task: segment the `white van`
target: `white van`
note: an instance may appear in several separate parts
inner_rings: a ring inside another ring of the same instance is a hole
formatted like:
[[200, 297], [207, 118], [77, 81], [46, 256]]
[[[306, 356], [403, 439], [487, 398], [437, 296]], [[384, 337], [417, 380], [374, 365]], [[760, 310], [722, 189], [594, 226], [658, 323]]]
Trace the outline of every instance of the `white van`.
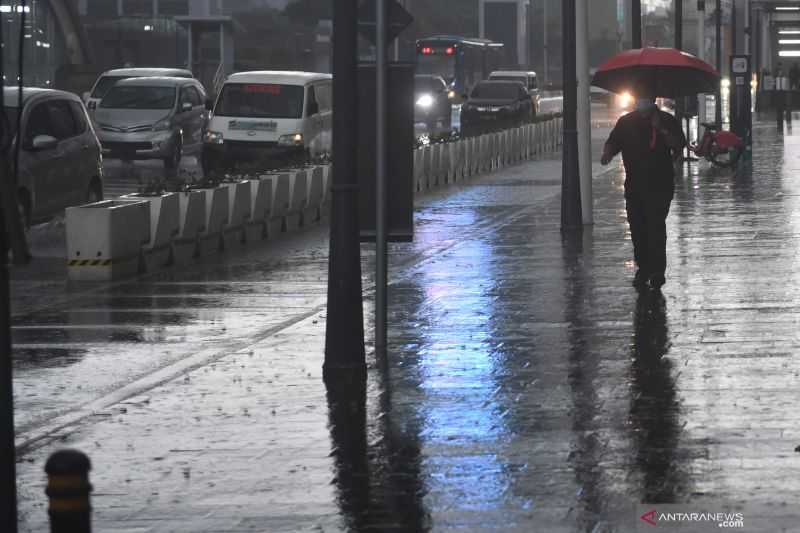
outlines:
[[136, 77], [170, 77], [193, 78], [192, 72], [186, 69], [170, 68], [124, 68], [120, 69], [115, 69], [104, 72], [98, 78], [90, 91], [83, 94], [83, 99], [85, 104], [91, 115], [92, 115], [100, 101], [119, 80]]
[[205, 172], [236, 168], [246, 164], [264, 164], [274, 167], [274, 162], [330, 153], [332, 141], [332, 75], [319, 73], [271, 71], [255, 71], [232, 74], [226, 79], [216, 101], [204, 140], [202, 163]]

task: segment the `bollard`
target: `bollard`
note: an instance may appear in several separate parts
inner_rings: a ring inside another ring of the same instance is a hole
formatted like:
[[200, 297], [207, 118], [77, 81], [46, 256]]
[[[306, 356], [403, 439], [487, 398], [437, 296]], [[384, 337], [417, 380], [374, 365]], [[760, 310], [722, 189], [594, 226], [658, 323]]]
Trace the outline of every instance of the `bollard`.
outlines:
[[51, 454], [44, 469], [48, 476], [48, 483], [45, 492], [49, 499], [49, 507], [50, 527], [51, 533], [91, 533], [91, 511], [89, 495], [92, 490], [88, 477], [88, 473], [91, 467], [89, 458], [81, 452], [76, 450], [61, 450]]

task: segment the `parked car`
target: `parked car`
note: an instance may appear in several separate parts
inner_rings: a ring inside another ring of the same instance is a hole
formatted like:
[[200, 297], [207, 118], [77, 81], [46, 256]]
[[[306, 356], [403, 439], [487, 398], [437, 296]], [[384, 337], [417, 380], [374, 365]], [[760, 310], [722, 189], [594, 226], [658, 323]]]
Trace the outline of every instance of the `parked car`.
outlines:
[[330, 153], [332, 144], [332, 76], [328, 74], [305, 72], [255, 71], [232, 74], [226, 79], [216, 101], [204, 140], [202, 162], [204, 173], [228, 169], [244, 165], [261, 165], [265, 168], [284, 162]]
[[414, 119], [415, 123], [425, 123], [428, 132], [443, 131], [450, 131], [452, 122], [452, 100], [453, 94], [449, 89], [446, 82], [441, 76], [433, 75], [415, 75], [414, 82], [414, 98], [415, 104]]
[[537, 76], [534, 71], [523, 71], [499, 70], [490, 73], [489, 80], [496, 81], [516, 81], [522, 83], [530, 96], [533, 106], [533, 116], [537, 115], [540, 111], [540, 91]]
[[83, 99], [91, 116], [101, 100], [116, 83], [121, 80], [136, 77], [170, 77], [193, 78], [192, 72], [186, 69], [172, 68], [124, 68], [109, 70], [102, 73], [95, 82], [91, 90], [83, 94]]
[[95, 117], [98, 135], [105, 157], [127, 160], [162, 159], [166, 170], [173, 171], [177, 169], [183, 155], [199, 155], [202, 149], [203, 136], [207, 123], [206, 103], [207, 97], [204, 89], [198, 81], [193, 79], [168, 77], [144, 77], [119, 80], [103, 98], [98, 106]]
[[467, 101], [462, 107], [461, 117], [463, 134], [467, 136], [478, 134], [488, 131], [518, 126], [530, 120], [533, 112], [531, 99], [525, 87], [520, 82], [502, 81], [480, 81], [472, 90]]
[[[103, 200], [103, 177], [101, 149], [86, 109], [80, 98], [71, 93], [47, 89], [23, 88], [23, 102], [19, 101], [17, 88], [5, 88], [3, 92], [4, 106], [15, 143], [21, 139], [17, 188], [17, 201], [26, 226], [56, 214], [66, 207]], [[17, 119], [21, 111], [21, 135], [16, 135]]]

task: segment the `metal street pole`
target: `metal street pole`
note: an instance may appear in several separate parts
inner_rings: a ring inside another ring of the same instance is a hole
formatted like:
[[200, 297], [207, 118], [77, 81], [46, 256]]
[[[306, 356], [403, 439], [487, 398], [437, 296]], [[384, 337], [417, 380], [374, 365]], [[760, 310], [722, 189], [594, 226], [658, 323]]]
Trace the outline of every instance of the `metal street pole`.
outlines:
[[376, 264], [375, 329], [375, 353], [381, 356], [385, 355], [387, 331], [387, 255], [386, 202], [386, 135], [387, 131], [386, 116], [387, 73], [386, 50], [387, 0], [375, 0], [377, 4], [376, 15]]
[[[697, 32], [698, 48], [697, 57], [702, 60], [705, 60], [705, 4], [704, 0], [698, 0], [697, 7], [698, 20], [697, 27]], [[698, 94], [698, 141], [701, 137], [702, 133], [702, 124], [707, 121], [706, 98], [706, 94]]]
[[[17, 519], [15, 437], [11, 348], [9, 275], [6, 260], [0, 262], [0, 470], [0, 524], [5, 524], [4, 532], [17, 533]], [[5, 250], [7, 246], [5, 217], [0, 216], [0, 249]], [[0, 171], [0, 178], [9, 179], [8, 173]], [[7, 169], [5, 161], [0, 164]]]
[[332, 203], [331, 207], [329, 269], [326, 322], [325, 357], [322, 375], [328, 386], [346, 381], [366, 381], [361, 270], [358, 210], [358, 190], [356, 166], [357, 156], [357, 42], [358, 0], [336, 0], [333, 17], [333, 106], [336, 110], [333, 119]]
[[[716, 0], [715, 22], [716, 26], [715, 44], [716, 60], [716, 68], [718, 72], [722, 73], [721, 28], [722, 17], [721, 0]], [[715, 123], [717, 128], [721, 128], [722, 120], [721, 87], [718, 85], [715, 92]]]
[[731, 54], [736, 56], [737, 52], [737, 26], [736, 5], [736, 0], [731, 0]]
[[[674, 40], [675, 38], [674, 46], [678, 51], [683, 49], [683, 0], [674, 0]], [[683, 130], [684, 125], [684, 98], [676, 98], [675, 105], [675, 115]]]
[[635, 49], [638, 48], [642, 48], [642, 34], [641, 11], [641, 0], [631, 0], [631, 22], [630, 20], [632, 31], [631, 35], [632, 37], [632, 41], [631, 48]]
[[580, 196], [582, 219], [583, 224], [588, 225], [593, 224], [592, 160], [591, 131], [590, 75], [589, 54], [589, 17], [588, 0], [576, 0], [576, 57], [577, 79], [577, 120], [580, 187]]
[[543, 0], [543, 71], [543, 81], [545, 88], [549, 82], [548, 70], [548, 0]]
[[563, 76], [563, 126], [561, 224], [562, 229], [582, 227], [582, 222], [579, 165], [578, 157], [577, 120], [576, 39], [576, 0], [564, 0], [562, 7], [562, 46]]

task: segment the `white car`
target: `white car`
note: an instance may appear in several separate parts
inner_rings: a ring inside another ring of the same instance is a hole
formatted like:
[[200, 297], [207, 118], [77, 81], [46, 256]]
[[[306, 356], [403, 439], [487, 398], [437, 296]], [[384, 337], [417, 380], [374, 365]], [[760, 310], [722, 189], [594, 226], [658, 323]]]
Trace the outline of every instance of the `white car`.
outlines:
[[225, 81], [214, 106], [204, 141], [202, 163], [204, 172], [229, 169], [247, 163], [262, 164], [330, 153], [332, 142], [332, 78], [330, 74], [304, 72], [256, 71], [232, 74]]
[[102, 73], [98, 78], [90, 91], [83, 94], [83, 99], [91, 116], [101, 100], [118, 81], [125, 79], [137, 77], [168, 77], [193, 78], [192, 72], [186, 69], [170, 68], [124, 68], [110, 70]]
[[[23, 89], [23, 100], [20, 105], [17, 88], [6, 87], [3, 93], [5, 111], [17, 142], [21, 139], [17, 193], [17, 201], [26, 226], [58, 213], [66, 207], [103, 200], [103, 177], [101, 148], [82, 100], [72, 93], [47, 89], [27, 88]], [[22, 112], [21, 135], [16, 134], [17, 116]]]

